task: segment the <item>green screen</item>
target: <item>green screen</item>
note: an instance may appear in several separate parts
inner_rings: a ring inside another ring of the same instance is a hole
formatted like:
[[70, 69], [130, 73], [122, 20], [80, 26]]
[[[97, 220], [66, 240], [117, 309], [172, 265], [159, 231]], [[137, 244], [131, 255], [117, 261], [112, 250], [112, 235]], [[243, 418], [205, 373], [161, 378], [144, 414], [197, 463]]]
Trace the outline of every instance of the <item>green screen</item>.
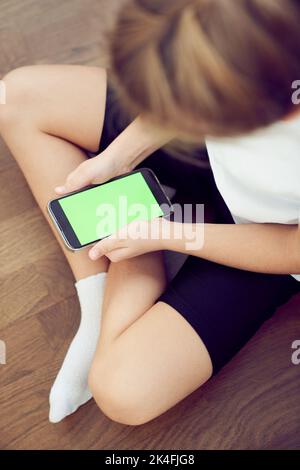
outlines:
[[81, 244], [84, 245], [113, 234], [122, 227], [134, 220], [150, 220], [156, 217], [162, 216], [163, 212], [143, 176], [140, 172], [137, 172], [122, 178], [88, 190], [83, 192], [68, 196], [59, 200], [60, 205]]

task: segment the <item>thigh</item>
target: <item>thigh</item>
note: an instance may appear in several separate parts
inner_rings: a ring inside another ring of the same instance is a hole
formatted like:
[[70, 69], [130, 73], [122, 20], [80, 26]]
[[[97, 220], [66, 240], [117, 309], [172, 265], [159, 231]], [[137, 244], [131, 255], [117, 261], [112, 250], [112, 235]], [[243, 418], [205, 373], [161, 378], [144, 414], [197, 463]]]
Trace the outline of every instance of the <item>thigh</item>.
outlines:
[[258, 274], [239, 270], [196, 258], [190, 257], [155, 305], [151, 308], [113, 341], [111, 345], [105, 352], [101, 351], [101, 341], [95, 357], [91, 378], [91, 387], [95, 398], [102, 410], [113, 419], [128, 424], [140, 424], [156, 417], [184, 398], [204, 383], [228, 361], [275, 311], [277, 307], [288, 300], [291, 296], [299, 291], [299, 283], [290, 276]]
[[127, 424], [135, 425], [144, 423], [158, 416], [173, 406], [191, 393], [208, 380], [212, 373], [212, 366], [210, 358], [205, 346], [199, 336], [185, 319], [178, 312], [168, 305], [159, 301], [113, 341], [110, 347], [103, 353], [99, 347], [95, 357], [91, 375], [90, 386], [96, 401], [103, 412], [113, 420]]
[[210, 355], [215, 373], [229, 361], [245, 344], [255, 333], [265, 321], [271, 317], [279, 306], [288, 301], [291, 296], [299, 292], [300, 284], [291, 275], [275, 275], [250, 272], [229, 267], [194, 257], [189, 257], [160, 299], [178, 311], [189, 323], [202, 339]]
[[7, 112], [13, 114], [15, 123], [17, 118], [35, 126], [40, 130], [51, 135], [62, 138], [90, 151], [96, 151], [99, 146], [100, 133], [102, 129], [106, 96], [106, 70], [101, 68], [72, 65], [39, 65], [19, 68], [7, 74], [4, 78], [7, 90]]

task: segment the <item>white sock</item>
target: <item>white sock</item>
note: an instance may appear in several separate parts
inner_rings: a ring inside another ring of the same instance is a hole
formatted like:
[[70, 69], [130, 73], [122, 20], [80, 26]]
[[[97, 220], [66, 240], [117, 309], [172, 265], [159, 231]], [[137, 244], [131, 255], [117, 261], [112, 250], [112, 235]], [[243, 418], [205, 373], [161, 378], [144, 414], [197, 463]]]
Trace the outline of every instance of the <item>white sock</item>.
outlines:
[[76, 410], [82, 405], [88, 401], [92, 396], [88, 388], [88, 374], [96, 348], [100, 330], [101, 311], [106, 275], [106, 273], [100, 273], [78, 281], [75, 285], [78, 295], [81, 308], [81, 320], [79, 328], [70, 346], [61, 368], [51, 389], [49, 399], [50, 405], [49, 422], [57, 423]]

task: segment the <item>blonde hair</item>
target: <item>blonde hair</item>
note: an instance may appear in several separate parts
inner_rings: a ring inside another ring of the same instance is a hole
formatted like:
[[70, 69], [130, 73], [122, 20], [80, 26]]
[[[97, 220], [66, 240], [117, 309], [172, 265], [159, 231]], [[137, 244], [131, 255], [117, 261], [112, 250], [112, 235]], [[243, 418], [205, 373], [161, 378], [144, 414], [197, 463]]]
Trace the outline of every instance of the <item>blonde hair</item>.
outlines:
[[110, 41], [111, 66], [122, 99], [133, 114], [143, 113], [160, 125], [175, 130], [180, 134], [191, 136], [231, 136], [252, 131], [281, 119], [293, 109], [292, 98], [292, 82], [300, 78], [300, 1], [294, 0], [130, 0], [121, 10]]

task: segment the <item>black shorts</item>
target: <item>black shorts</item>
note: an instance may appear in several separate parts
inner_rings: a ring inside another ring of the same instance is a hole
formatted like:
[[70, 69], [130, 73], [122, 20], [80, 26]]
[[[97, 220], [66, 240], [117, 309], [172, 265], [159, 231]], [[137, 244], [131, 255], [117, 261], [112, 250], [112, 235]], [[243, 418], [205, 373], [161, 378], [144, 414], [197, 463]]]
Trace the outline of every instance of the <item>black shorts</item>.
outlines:
[[[245, 344], [255, 333], [265, 321], [271, 317], [279, 306], [287, 302], [292, 296], [300, 291], [300, 283], [289, 275], [274, 275], [249, 272], [229, 267], [195, 257], [189, 256], [175, 277], [158, 300], [169, 304], [187, 320], [201, 338], [209, 353], [212, 361], [214, 374], [218, 372]], [[186, 191], [189, 196], [189, 202], [192, 197], [195, 203], [209, 202], [214, 208], [216, 223], [234, 223], [229, 211], [215, 184], [213, 176], [211, 171], [203, 171], [188, 170], [184, 165], [180, 167], [161, 149], [143, 162], [143, 166], [152, 167], [162, 182], [169, 185]], [[99, 151], [102, 151], [128, 124], [132, 118], [120, 106], [112, 89], [109, 86], [107, 94], [106, 111]]]

